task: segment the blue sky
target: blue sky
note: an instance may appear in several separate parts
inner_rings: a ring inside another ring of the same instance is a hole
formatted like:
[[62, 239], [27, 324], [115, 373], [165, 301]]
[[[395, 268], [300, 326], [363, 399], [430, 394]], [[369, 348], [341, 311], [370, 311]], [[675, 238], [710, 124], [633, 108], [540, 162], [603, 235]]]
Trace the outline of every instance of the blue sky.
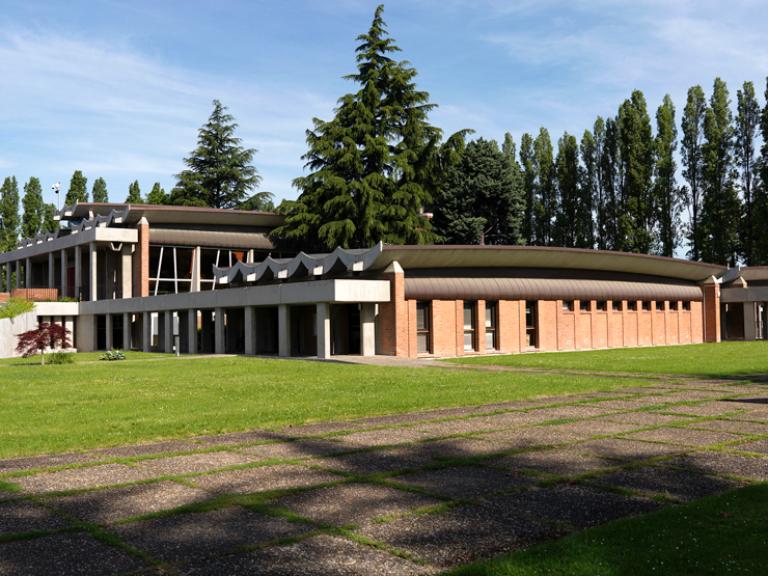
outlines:
[[[207, 119], [214, 97], [225, 103], [240, 124], [239, 134], [248, 146], [259, 149], [254, 161], [263, 178], [261, 189], [274, 192], [278, 199], [296, 197], [290, 181], [301, 174], [305, 132], [314, 116], [329, 119], [336, 99], [353, 86], [340, 78], [354, 69], [355, 36], [367, 29], [377, 2], [365, 0], [143, 1], [67, 1], [3, 0], [0, 35], [0, 176], [15, 174], [21, 183], [33, 175], [40, 177], [51, 201], [50, 185], [59, 180], [65, 190], [74, 169], [83, 169], [91, 184], [98, 175], [107, 179], [111, 200], [122, 201], [132, 180], [138, 179], [145, 194], [156, 180], [170, 189], [186, 155], [194, 146], [198, 127]], [[500, 139], [507, 130], [516, 137], [545, 125], [555, 139], [565, 130], [580, 135], [599, 115], [612, 115], [634, 87], [644, 90], [653, 112], [667, 91], [681, 112], [687, 87], [701, 83], [707, 91], [718, 74], [728, 82], [733, 98], [743, 80], [753, 80], [762, 96], [768, 71], [768, 12], [759, 0], [656, 0], [518, 0], [395, 0], [386, 2], [385, 17], [406, 58], [419, 70], [418, 83], [439, 106], [431, 120], [447, 132], [473, 127], [479, 136]]]

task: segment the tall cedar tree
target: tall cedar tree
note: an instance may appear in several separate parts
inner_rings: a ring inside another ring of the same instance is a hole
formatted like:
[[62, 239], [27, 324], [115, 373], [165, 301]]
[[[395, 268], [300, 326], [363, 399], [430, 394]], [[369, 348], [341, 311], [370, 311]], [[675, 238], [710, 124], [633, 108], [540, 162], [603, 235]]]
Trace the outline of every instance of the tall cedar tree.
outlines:
[[261, 179], [252, 163], [256, 150], [245, 148], [241, 145], [241, 139], [234, 135], [237, 126], [232, 115], [226, 112], [227, 108], [218, 100], [214, 100], [212, 112], [206, 124], [198, 130], [198, 146], [184, 162], [188, 168], [177, 175], [178, 181], [171, 194], [170, 203], [178, 205], [208, 206], [216, 208], [232, 208], [245, 199], [259, 184]]
[[165, 191], [161, 186], [159, 182], [155, 182], [152, 188], [147, 196], [146, 201], [148, 204], [157, 205], [161, 205], [169, 203], [169, 197]]
[[617, 249], [630, 252], [647, 253], [651, 250], [653, 239], [652, 229], [654, 224], [652, 184], [654, 156], [652, 130], [645, 98], [642, 92], [635, 90], [629, 99], [621, 105], [617, 120], [619, 132], [619, 147], [623, 176], [620, 211], [618, 219], [619, 233]]
[[534, 153], [534, 140], [530, 134], [524, 133], [521, 139], [520, 153], [519, 153], [522, 175], [523, 188], [525, 200], [525, 208], [523, 222], [523, 236], [527, 244], [535, 244], [535, 233], [536, 229], [534, 212], [535, 206], [537, 177]]
[[656, 118], [656, 139], [655, 144], [656, 150], [654, 194], [658, 225], [656, 243], [657, 253], [664, 256], [672, 257], [677, 243], [677, 231], [679, 218], [680, 198], [680, 192], [677, 187], [675, 178], [676, 166], [674, 156], [677, 145], [677, 132], [675, 122], [675, 108], [670, 96], [666, 95], [661, 106], [657, 109]]
[[515, 168], [513, 143], [507, 139], [504, 151], [500, 150], [496, 142], [479, 139], [468, 144], [458, 164], [449, 168], [444, 188], [440, 191], [434, 219], [437, 231], [448, 244], [518, 244], [523, 242], [522, 225], [524, 210], [524, 199], [520, 178]]
[[579, 176], [579, 195], [577, 209], [577, 219], [575, 225], [576, 247], [583, 248], [593, 248], [595, 240], [594, 219], [594, 199], [598, 194], [597, 190], [598, 180], [597, 145], [593, 134], [588, 130], [584, 130], [580, 145], [580, 151], [583, 165], [580, 169]]
[[577, 209], [579, 197], [579, 153], [576, 138], [566, 132], [558, 142], [558, 151], [556, 159], [557, 197], [556, 202], [557, 206], [553, 236], [555, 245], [565, 247], [572, 247], [576, 246]]
[[125, 202], [129, 204], [139, 204], [143, 203], [140, 187], [138, 180], [136, 180], [129, 185], [128, 195]]
[[17, 181], [14, 175], [4, 179], [0, 192], [0, 252], [9, 251], [15, 249], [18, 241], [19, 225], [19, 194]]
[[69, 188], [65, 198], [65, 205], [72, 205], [77, 203], [88, 202], [87, 179], [80, 170], [76, 170], [71, 177]]
[[42, 232], [56, 232], [59, 228], [59, 223], [55, 220], [56, 208], [55, 204], [44, 204], [43, 211]]
[[107, 187], [106, 182], [101, 176], [94, 181], [92, 189], [91, 197], [93, 202], [104, 203], [109, 202]]
[[29, 181], [24, 186], [24, 195], [22, 200], [23, 214], [21, 228], [21, 234], [23, 238], [31, 239], [42, 231], [42, 226], [44, 206], [42, 194], [42, 188], [39, 179], [35, 177], [31, 177]]
[[704, 123], [707, 107], [706, 99], [703, 89], [697, 85], [688, 90], [687, 99], [682, 118], [682, 127], [683, 137], [681, 143], [681, 154], [683, 169], [683, 175], [688, 184], [685, 194], [685, 202], [689, 212], [689, 222], [688, 239], [690, 247], [689, 256], [692, 260], [701, 260], [701, 238], [702, 234], [699, 224], [701, 212], [702, 196]]
[[[606, 127], [605, 120], [599, 115], [593, 126], [592, 136], [594, 144], [594, 148], [590, 162], [595, 162], [592, 170], [594, 174], [593, 193], [593, 208], [595, 220], [594, 225], [594, 232], [597, 248], [603, 250], [607, 248], [606, 192], [604, 172], [605, 168], [603, 159], [606, 141]], [[588, 155], [582, 149], [582, 157], [586, 167], [588, 161]]]
[[424, 243], [435, 239], [430, 223], [420, 212], [432, 202], [436, 161], [441, 133], [427, 122], [428, 113], [434, 108], [426, 92], [417, 90], [415, 84], [416, 71], [409, 63], [394, 60], [391, 55], [400, 50], [388, 35], [382, 15], [383, 6], [378, 6], [368, 33], [359, 36], [356, 50], [357, 72], [346, 77], [359, 85], [359, 91], [341, 96], [332, 121], [313, 119], [314, 128], [307, 132], [308, 152], [303, 156], [310, 174], [293, 180], [300, 193], [298, 200], [287, 204], [286, 224], [274, 231], [273, 236], [284, 242], [296, 242], [314, 249], [332, 249], [336, 247], [367, 247], [381, 240], [394, 243]]
[[262, 191], [254, 194], [238, 205], [237, 209], [242, 210], [268, 212], [275, 212], [274, 199], [274, 194], [267, 191]]
[[545, 128], [541, 128], [539, 133], [534, 142], [534, 160], [537, 177], [537, 193], [534, 203], [534, 219], [536, 223], [535, 243], [539, 245], [551, 245], [554, 241], [554, 225], [557, 205], [556, 192], [556, 178], [552, 144], [549, 133]]
[[[755, 220], [759, 222], [768, 222], [768, 77], [766, 83], [765, 95], [766, 103], [761, 113], [760, 120], [760, 129], [762, 137], [762, 144], [758, 166], [760, 176], [758, 184], [755, 188], [754, 193], [753, 211]], [[753, 256], [754, 264], [768, 265], [768, 234], [763, 233], [756, 235], [753, 239]]]
[[736, 174], [733, 155], [734, 143], [733, 117], [730, 107], [729, 93], [725, 82], [718, 78], [714, 82], [713, 91], [704, 121], [704, 130], [705, 142], [702, 148], [703, 156], [703, 196], [701, 220], [702, 234], [701, 254], [704, 261], [735, 265], [738, 248], [738, 229], [740, 213], [740, 206], [735, 181]]
[[604, 231], [605, 248], [613, 250], [618, 249], [619, 241], [619, 228], [618, 223], [620, 211], [619, 206], [619, 195], [623, 178], [622, 167], [620, 160], [618, 126], [615, 119], [609, 117], [605, 122], [605, 138], [602, 153], [600, 157], [600, 169], [603, 185], [604, 203], [603, 214], [605, 226]]
[[735, 153], [741, 180], [741, 188], [743, 203], [743, 211], [740, 227], [740, 241], [741, 253], [746, 264], [751, 265], [755, 264], [754, 243], [754, 238], [761, 234], [761, 224], [765, 221], [756, 218], [754, 207], [754, 194], [753, 185], [756, 169], [755, 161], [756, 147], [755, 142], [756, 134], [760, 124], [760, 108], [756, 98], [754, 84], [748, 80], [737, 93], [737, 114], [735, 128]]

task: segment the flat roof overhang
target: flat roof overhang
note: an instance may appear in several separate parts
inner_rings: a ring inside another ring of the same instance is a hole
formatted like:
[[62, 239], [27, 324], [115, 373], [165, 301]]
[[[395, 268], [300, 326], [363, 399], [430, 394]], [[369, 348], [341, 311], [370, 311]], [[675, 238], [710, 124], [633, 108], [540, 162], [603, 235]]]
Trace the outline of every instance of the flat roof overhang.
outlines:
[[22, 260], [50, 253], [63, 249], [67, 249], [88, 244], [92, 242], [133, 243], [138, 242], [138, 233], [136, 229], [95, 226], [79, 232], [45, 240], [5, 253], [0, 253], [0, 264]]

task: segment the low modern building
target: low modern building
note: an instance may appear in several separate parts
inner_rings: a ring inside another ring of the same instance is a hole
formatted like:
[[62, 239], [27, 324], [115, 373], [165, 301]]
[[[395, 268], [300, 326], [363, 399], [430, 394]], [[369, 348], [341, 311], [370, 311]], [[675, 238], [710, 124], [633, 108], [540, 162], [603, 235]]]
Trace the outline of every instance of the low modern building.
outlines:
[[761, 290], [757, 272], [740, 271], [738, 278], [721, 266], [662, 257], [594, 250], [507, 246], [376, 246], [363, 250], [337, 250], [329, 254], [276, 253], [268, 233], [282, 222], [282, 216], [269, 213], [201, 208], [115, 204], [79, 204], [60, 211], [61, 231], [21, 242], [16, 250], [0, 255], [1, 291], [38, 301], [36, 311], [14, 323], [0, 320], [0, 356], [12, 354], [13, 335], [40, 319], [62, 322], [72, 331], [76, 348], [82, 351], [116, 348], [187, 353], [275, 354], [280, 356], [389, 355], [406, 357], [592, 349], [713, 342], [731, 333], [731, 303], [768, 301], [768, 272], [764, 272], [766, 285]]

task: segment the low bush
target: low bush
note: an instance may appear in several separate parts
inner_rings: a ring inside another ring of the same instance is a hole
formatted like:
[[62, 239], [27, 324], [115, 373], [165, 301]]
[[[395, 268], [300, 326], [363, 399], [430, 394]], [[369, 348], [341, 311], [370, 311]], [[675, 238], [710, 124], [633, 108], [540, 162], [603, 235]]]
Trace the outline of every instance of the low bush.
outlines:
[[24, 299], [18, 298], [10, 298], [5, 306], [0, 306], [0, 319], [7, 318], [12, 319], [18, 316], [32, 311], [35, 307], [34, 303]]
[[75, 355], [71, 352], [67, 352], [60, 351], [56, 352], [53, 352], [45, 355], [45, 363], [55, 365], [69, 364], [73, 364], [75, 361]]
[[124, 353], [120, 350], [111, 350], [104, 353], [100, 358], [100, 360], [108, 361], [112, 361], [125, 360], [126, 358]]

